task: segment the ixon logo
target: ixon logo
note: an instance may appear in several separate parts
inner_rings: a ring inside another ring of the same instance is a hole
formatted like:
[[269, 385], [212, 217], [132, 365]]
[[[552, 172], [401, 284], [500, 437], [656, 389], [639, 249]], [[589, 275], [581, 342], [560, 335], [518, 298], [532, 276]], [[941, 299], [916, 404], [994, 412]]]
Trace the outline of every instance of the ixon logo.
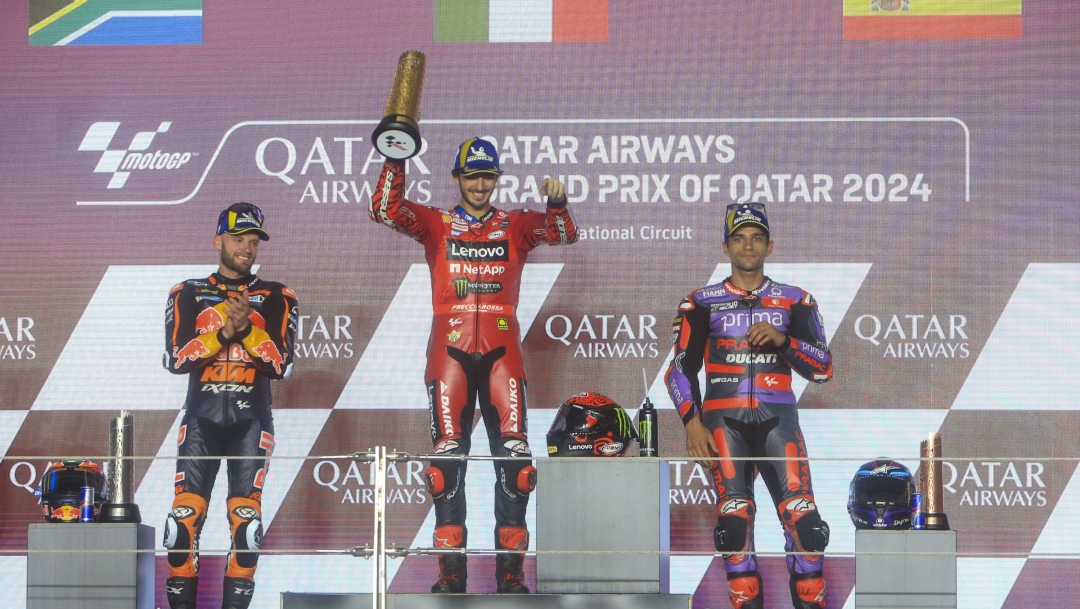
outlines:
[[136, 133], [124, 149], [111, 148], [114, 137], [120, 126], [121, 122], [96, 122], [91, 125], [78, 148], [79, 151], [100, 151], [102, 154], [93, 173], [112, 173], [107, 189], [119, 189], [125, 185], [131, 172], [135, 170], [148, 170], [175, 169], [187, 163], [194, 154], [190, 152], [164, 152], [160, 150], [150, 151], [151, 146], [157, 134], [168, 132], [172, 121], [165, 121], [160, 123], [155, 131], [141, 131]]

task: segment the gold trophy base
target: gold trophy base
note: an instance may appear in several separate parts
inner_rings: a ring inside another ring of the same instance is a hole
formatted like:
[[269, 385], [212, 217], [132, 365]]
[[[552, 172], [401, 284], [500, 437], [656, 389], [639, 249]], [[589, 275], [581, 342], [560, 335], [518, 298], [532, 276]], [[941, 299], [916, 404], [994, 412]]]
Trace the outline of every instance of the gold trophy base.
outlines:
[[943, 513], [929, 513], [925, 515], [925, 530], [950, 530], [950, 528], [947, 515]]

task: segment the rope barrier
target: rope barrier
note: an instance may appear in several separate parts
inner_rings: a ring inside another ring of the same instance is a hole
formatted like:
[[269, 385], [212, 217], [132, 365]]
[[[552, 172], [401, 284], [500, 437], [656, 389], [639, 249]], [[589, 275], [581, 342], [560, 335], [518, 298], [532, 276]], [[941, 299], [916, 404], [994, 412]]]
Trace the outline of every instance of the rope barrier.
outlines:
[[[373, 453], [354, 453], [341, 455], [317, 455], [221, 456], [204, 455], [192, 456], [165, 455], [161, 456], [128, 456], [124, 457], [73, 455], [0, 455], [0, 461], [8, 460], [13, 461], [46, 460], [50, 461], [75, 460], [192, 460], [336, 460], [374, 461]], [[433, 461], [444, 460], [511, 461], [593, 462], [592, 459], [577, 457], [539, 457], [535, 456], [503, 457], [484, 455], [441, 455], [398, 453], [389, 453], [386, 459], [394, 461]], [[683, 455], [672, 457], [624, 457], [637, 460], [678, 462], [711, 460], [716, 461], [808, 461], [861, 463], [881, 458], [881, 454], [870, 457], [711, 457], [707, 459], [697, 459]], [[1019, 461], [1056, 462], [1080, 461], [1080, 455], [1072, 457], [969, 456], [936, 457], [932, 458], [916, 457], [887, 457], [897, 461]]]

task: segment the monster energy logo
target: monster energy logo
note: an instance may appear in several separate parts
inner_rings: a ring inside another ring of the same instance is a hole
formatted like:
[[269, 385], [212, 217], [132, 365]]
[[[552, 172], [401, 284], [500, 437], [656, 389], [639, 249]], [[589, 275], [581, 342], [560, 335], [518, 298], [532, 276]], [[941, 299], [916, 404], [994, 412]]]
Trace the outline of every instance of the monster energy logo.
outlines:
[[466, 298], [468, 290], [468, 286], [469, 282], [467, 278], [463, 277], [453, 279], [453, 283], [458, 299], [462, 299]]
[[653, 433], [653, 429], [652, 420], [640, 420], [638, 426], [640, 438], [642, 445], [648, 445]]
[[469, 293], [480, 294], [493, 294], [502, 291], [502, 286], [501, 282], [487, 281], [473, 281], [465, 277], [459, 277], [452, 280], [457, 297], [463, 300]]
[[630, 428], [631, 430], [631, 421], [625, 410], [618, 406], [615, 410], [617, 417], [617, 422], [619, 433], [622, 437], [627, 437], [631, 435]]

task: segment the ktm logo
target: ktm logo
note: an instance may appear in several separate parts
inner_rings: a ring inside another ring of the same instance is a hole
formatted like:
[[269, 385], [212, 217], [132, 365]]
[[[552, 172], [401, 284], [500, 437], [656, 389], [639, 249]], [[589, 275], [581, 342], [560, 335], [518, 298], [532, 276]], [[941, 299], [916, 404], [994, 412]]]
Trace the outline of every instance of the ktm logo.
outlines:
[[229, 382], [236, 383], [253, 384], [255, 380], [256, 369], [244, 363], [234, 363], [227, 362], [223, 363], [214, 363], [204, 368], [202, 376], [200, 380], [203, 382], [222, 383]]

